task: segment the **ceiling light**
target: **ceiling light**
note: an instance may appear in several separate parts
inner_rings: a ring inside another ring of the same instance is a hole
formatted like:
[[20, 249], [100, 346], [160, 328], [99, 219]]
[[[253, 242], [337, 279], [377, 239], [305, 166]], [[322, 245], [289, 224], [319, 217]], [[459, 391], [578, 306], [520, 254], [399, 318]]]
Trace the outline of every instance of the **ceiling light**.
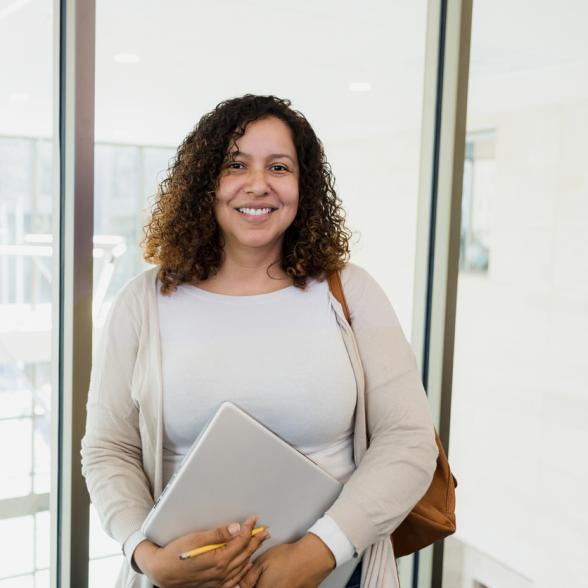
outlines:
[[367, 82], [351, 82], [349, 85], [349, 90], [353, 92], [366, 92], [371, 91], [371, 83]]
[[140, 61], [140, 57], [138, 55], [130, 53], [120, 53], [114, 56], [114, 60], [119, 63], [131, 64], [132, 63], [137, 63]]

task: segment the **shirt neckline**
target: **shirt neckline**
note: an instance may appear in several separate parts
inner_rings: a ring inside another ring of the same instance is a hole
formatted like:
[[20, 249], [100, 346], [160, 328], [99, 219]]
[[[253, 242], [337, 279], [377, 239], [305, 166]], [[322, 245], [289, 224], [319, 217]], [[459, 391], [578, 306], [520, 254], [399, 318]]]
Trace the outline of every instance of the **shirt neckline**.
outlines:
[[265, 293], [249, 295], [232, 295], [210, 292], [192, 284], [179, 284], [178, 288], [190, 295], [206, 299], [228, 302], [246, 303], [253, 301], [266, 301], [269, 299], [277, 298], [288, 295], [296, 289], [295, 285], [290, 285], [275, 291]]

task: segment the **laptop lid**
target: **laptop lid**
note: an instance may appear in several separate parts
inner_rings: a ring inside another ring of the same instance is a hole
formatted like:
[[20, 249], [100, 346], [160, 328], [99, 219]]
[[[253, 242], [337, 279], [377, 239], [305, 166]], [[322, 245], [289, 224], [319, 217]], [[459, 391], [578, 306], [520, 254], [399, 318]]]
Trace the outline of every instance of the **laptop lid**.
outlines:
[[[201, 432], [144, 522], [142, 532], [157, 545], [164, 545], [187, 533], [214, 528], [235, 521], [242, 521], [252, 514], [259, 515], [259, 524], [269, 526], [272, 537], [256, 552], [256, 557], [274, 545], [298, 540], [330, 506], [341, 491], [341, 483], [233, 403], [224, 402]], [[344, 586], [358, 561], [354, 560], [336, 570], [321, 584], [321, 588], [335, 588]]]

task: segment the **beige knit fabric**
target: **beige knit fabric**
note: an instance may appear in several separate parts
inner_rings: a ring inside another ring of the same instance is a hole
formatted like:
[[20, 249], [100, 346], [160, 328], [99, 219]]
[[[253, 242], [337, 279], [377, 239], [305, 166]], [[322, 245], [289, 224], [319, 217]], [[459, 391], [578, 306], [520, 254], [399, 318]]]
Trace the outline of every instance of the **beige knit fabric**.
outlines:
[[[357, 382], [357, 403], [354, 434], [354, 458], [357, 468], [328, 512], [359, 551], [364, 553], [362, 588], [397, 588], [399, 584], [389, 536], [426, 491], [433, 476], [437, 455], [432, 419], [413, 354], [391, 305], [380, 287], [366, 271], [354, 264], [347, 264], [342, 273], [343, 286], [351, 314], [353, 329], [346, 322], [340, 304], [332, 295], [331, 303], [335, 311]], [[82, 469], [94, 504], [106, 532], [121, 544], [140, 526], [162, 489], [162, 407], [161, 364], [156, 294], [156, 267], [139, 275], [126, 285], [113, 303], [94, 362], [89, 394], [86, 433], [82, 443]], [[117, 588], [153, 588], [146, 577], [135, 573], [125, 560], [119, 575]]]

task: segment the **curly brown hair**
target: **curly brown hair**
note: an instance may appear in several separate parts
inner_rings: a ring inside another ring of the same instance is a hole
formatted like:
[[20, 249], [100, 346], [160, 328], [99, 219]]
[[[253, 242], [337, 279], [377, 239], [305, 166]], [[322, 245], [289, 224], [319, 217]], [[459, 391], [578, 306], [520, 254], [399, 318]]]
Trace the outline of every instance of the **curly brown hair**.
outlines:
[[202, 117], [194, 129], [182, 142], [165, 178], [161, 183], [142, 244], [146, 261], [158, 265], [162, 294], [172, 293], [180, 283], [205, 280], [217, 272], [222, 263], [224, 244], [214, 211], [215, 191], [231, 145], [244, 134], [248, 123], [267, 117], [277, 117], [290, 127], [299, 163], [299, 203], [296, 217], [284, 233], [281, 267], [292, 279], [295, 286], [304, 289], [308, 277], [322, 279], [333, 271], [341, 269], [349, 258], [349, 241], [352, 233], [345, 227], [345, 215], [334, 187], [334, 177], [325, 156], [323, 146], [308, 121], [301, 113], [290, 108], [291, 101], [273, 96], [246, 95], [224, 101]]

